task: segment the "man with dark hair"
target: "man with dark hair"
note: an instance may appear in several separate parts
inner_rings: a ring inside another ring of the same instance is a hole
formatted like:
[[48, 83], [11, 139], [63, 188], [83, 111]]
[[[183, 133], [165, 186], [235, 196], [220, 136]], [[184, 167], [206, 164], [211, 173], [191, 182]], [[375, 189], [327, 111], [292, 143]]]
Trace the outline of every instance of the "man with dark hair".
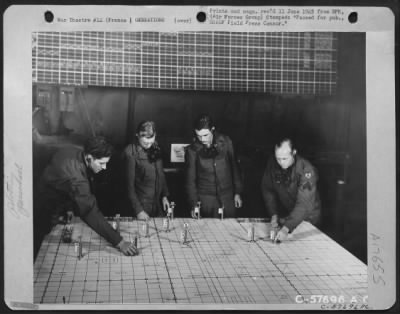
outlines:
[[270, 159], [265, 170], [262, 182], [262, 193], [266, 207], [271, 218], [271, 225], [275, 228], [281, 227], [276, 236], [276, 240], [282, 241], [286, 239], [289, 233], [291, 232], [304, 220], [310, 221], [313, 225], [319, 225], [321, 205], [316, 183], [318, 179], [317, 171], [310, 162], [296, 154], [296, 150], [291, 139], [287, 138], [281, 138], [275, 146], [275, 156]]
[[191, 208], [191, 216], [195, 218], [195, 205], [200, 201], [201, 216], [208, 217], [219, 217], [219, 208], [223, 208], [224, 217], [236, 217], [236, 212], [238, 208], [242, 207], [242, 200], [240, 195], [243, 189], [243, 186], [238, 165], [234, 151], [231, 139], [227, 136], [217, 132], [210, 116], [203, 113], [194, 123], [195, 141], [186, 148], [185, 157], [185, 187], [189, 205]]
[[85, 144], [83, 149], [76, 147], [72, 147], [64, 148], [55, 153], [50, 163], [45, 169], [38, 186], [38, 192], [35, 204], [35, 209], [40, 212], [35, 212], [35, 236], [39, 238], [35, 240], [35, 250], [40, 244], [40, 232], [48, 233], [54, 225], [58, 223], [61, 217], [69, 211], [73, 212], [77, 215], [96, 232], [103, 237], [114, 246], [118, 247], [125, 255], [132, 255], [136, 254], [136, 249], [130, 242], [124, 241], [120, 234], [115, 230], [111, 226], [106, 220], [98, 207], [95, 195], [93, 193], [93, 175], [105, 169], [110, 159], [113, 150], [111, 145], [102, 137], [95, 137], [89, 139]]

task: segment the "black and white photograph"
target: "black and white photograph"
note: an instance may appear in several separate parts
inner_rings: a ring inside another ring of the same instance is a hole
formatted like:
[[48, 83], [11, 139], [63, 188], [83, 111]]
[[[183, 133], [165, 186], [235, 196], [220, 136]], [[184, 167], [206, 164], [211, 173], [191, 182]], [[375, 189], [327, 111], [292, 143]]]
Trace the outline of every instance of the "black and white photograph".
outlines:
[[[284, 27], [289, 23], [313, 18], [350, 25], [363, 16], [343, 8], [289, 7], [189, 7], [194, 13], [183, 17], [170, 8], [120, 15], [117, 8], [106, 14], [103, 7], [99, 14], [58, 14], [56, 10], [42, 10], [42, 23], [54, 24], [54, 31], [48, 25], [24, 31], [25, 48], [29, 46], [30, 66], [22, 68], [32, 79], [25, 92], [31, 102], [24, 105], [25, 139], [10, 138], [10, 148], [28, 142], [24, 157], [31, 162], [30, 175], [16, 162], [7, 163], [15, 174], [7, 181], [9, 214], [12, 218], [10, 229], [24, 228], [16, 222], [27, 219], [30, 223], [29, 235], [25, 240], [32, 269], [28, 271], [31, 305], [35, 309], [79, 309], [94, 305], [96, 309], [111, 305], [123, 309], [295, 309], [371, 310], [371, 284], [393, 287], [384, 271], [383, 242], [383, 234], [375, 232], [386, 226], [370, 227], [370, 222], [380, 211], [369, 203], [378, 187], [370, 184], [377, 156], [370, 157], [371, 114], [369, 93], [369, 47], [373, 46], [367, 30], [348, 28]], [[374, 142], [386, 139], [389, 147], [395, 133], [385, 134], [393, 121], [387, 121], [389, 127], [375, 134]], [[394, 196], [389, 189], [386, 219], [395, 221]], [[23, 201], [22, 180], [30, 181], [29, 201]], [[167, 15], [174, 16], [174, 27], [162, 27]], [[158, 26], [135, 27], [135, 22]], [[18, 120], [7, 122], [18, 128]], [[388, 156], [387, 165], [395, 160]]]

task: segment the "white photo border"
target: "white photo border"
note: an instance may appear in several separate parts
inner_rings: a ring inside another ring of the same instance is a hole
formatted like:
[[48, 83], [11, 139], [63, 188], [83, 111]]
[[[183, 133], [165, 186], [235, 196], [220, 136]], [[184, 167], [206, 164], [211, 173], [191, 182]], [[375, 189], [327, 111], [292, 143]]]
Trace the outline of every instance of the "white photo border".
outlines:
[[[132, 309], [132, 305], [57, 305], [33, 304], [33, 257], [32, 238], [33, 233], [32, 218], [32, 153], [32, 94], [32, 58], [31, 54], [32, 32], [43, 31], [110, 31], [110, 24], [94, 25], [81, 22], [71, 23], [57, 22], [57, 17], [72, 17], [127, 16], [139, 14], [143, 16], [165, 16], [166, 23], [152, 23], [135, 25], [135, 31], [222, 31], [227, 29], [222, 26], [197, 23], [177, 25], [173, 23], [173, 18], [195, 17], [198, 11], [209, 12], [210, 8], [217, 8], [221, 6], [104, 6], [13, 5], [6, 10], [3, 17], [4, 75], [3, 79], [4, 95], [4, 296], [6, 304], [13, 309]], [[372, 309], [388, 309], [396, 302], [396, 134], [395, 105], [395, 18], [392, 11], [385, 7], [351, 7], [339, 6], [344, 13], [344, 21], [330, 23], [302, 21], [292, 22], [283, 27], [254, 28], [246, 26], [228, 29], [232, 31], [307, 31], [366, 32], [367, 154], [367, 199], [368, 257], [368, 306]], [[225, 309], [226, 305], [196, 305], [162, 304], [158, 305], [138, 304], [134, 309]], [[281, 305], [251, 305], [254, 310], [270, 309], [303, 310], [321, 308], [310, 304]], [[45, 11], [52, 11], [56, 19], [53, 23], [47, 23], [43, 17]], [[350, 24], [346, 17], [355, 10], [358, 14], [358, 23]], [[132, 31], [132, 26], [112, 25], [112, 31]], [[250, 305], [230, 305], [229, 308], [248, 310]], [[385, 270], [379, 272], [379, 266]]]

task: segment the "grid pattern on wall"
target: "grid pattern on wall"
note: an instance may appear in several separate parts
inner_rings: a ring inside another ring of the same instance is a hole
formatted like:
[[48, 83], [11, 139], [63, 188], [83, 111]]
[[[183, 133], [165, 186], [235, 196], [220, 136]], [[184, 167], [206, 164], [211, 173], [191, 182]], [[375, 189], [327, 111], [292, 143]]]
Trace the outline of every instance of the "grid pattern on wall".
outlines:
[[335, 94], [337, 79], [337, 55], [338, 45], [337, 34], [328, 32], [149, 32], [36, 32], [32, 34], [32, 77], [34, 83], [62, 84], [80, 86], [84, 85], [167, 89], [172, 90], [193, 90], [255, 92], [291, 94], [328, 95]]

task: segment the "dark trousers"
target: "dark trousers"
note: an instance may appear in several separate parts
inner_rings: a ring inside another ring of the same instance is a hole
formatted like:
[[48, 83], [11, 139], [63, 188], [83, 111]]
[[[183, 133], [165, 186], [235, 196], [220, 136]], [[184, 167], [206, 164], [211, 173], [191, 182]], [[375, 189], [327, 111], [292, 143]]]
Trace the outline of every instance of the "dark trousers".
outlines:
[[232, 193], [228, 193], [220, 196], [219, 198], [215, 195], [199, 195], [199, 197], [201, 204], [200, 212], [200, 216], [206, 218], [219, 218], [221, 214], [218, 214], [218, 209], [223, 206], [225, 211], [223, 212], [224, 218], [236, 218], [236, 210], [234, 202], [234, 197]]

